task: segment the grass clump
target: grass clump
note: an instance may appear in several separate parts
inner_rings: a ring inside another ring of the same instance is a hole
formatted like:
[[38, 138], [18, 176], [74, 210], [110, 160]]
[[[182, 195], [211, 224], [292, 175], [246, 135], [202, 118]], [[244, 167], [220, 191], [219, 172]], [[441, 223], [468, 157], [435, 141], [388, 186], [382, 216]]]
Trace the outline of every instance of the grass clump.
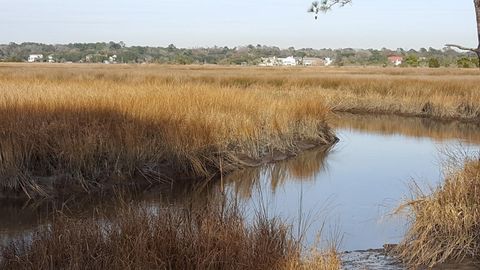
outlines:
[[480, 162], [479, 158], [467, 160], [461, 169], [451, 170], [446, 176], [445, 183], [430, 195], [425, 195], [418, 191], [412, 200], [407, 203], [399, 209], [407, 209], [412, 223], [403, 241], [398, 247], [396, 252], [407, 264], [417, 266], [423, 265], [432, 267], [438, 264], [451, 261], [460, 262], [466, 259], [478, 260], [480, 256]]
[[292, 236], [291, 229], [278, 219], [258, 215], [251, 225], [246, 225], [245, 218], [237, 205], [213, 204], [205, 208], [196, 210], [170, 207], [158, 209], [142, 206], [122, 205], [115, 216], [102, 214], [92, 218], [77, 220], [58, 214], [52, 224], [41, 228], [29, 238], [13, 242], [1, 252], [0, 268], [5, 269], [182, 269], [308, 269], [333, 270], [340, 269], [340, 263], [335, 250], [317, 251], [306, 259], [302, 259], [302, 244]]

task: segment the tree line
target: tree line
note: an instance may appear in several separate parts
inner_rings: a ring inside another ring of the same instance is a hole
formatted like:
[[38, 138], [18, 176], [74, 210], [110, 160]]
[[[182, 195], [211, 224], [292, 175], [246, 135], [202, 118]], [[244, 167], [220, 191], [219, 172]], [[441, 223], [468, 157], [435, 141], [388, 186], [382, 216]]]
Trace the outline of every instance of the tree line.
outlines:
[[14, 43], [0, 45], [0, 62], [26, 62], [30, 54], [41, 54], [45, 56], [41, 61], [91, 63], [100, 63], [111, 60], [115, 54], [115, 62], [122, 63], [150, 63], [173, 64], [209, 64], [232, 65], [255, 65], [261, 63], [262, 58], [275, 57], [279, 58], [293, 56], [301, 61], [306, 58], [330, 58], [334, 60], [334, 64], [339, 66], [348, 65], [358, 65], [362, 66], [369, 65], [384, 66], [391, 65], [388, 59], [389, 56], [400, 56], [404, 58], [402, 66], [459, 67], [465, 68], [478, 66], [478, 61], [475, 60], [475, 52], [459, 52], [447, 47], [441, 49], [429, 48], [422, 48], [418, 50], [390, 49], [385, 48], [379, 49], [361, 49], [345, 48], [341, 49], [285, 48], [280, 48], [275, 46], [255, 45], [232, 47], [186, 48], [177, 48], [174, 44], [164, 47], [136, 46], [128, 46], [123, 42], [112, 42], [57, 44], [56, 45], [29, 42], [20, 44]]

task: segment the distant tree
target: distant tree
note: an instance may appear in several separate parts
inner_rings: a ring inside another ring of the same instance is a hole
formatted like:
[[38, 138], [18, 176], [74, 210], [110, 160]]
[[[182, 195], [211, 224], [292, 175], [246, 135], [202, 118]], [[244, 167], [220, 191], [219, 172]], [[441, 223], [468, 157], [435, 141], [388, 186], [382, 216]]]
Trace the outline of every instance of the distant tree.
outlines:
[[469, 68], [471, 67], [471, 63], [469, 58], [465, 57], [463, 57], [457, 60], [457, 66], [461, 68]]
[[465, 68], [478, 67], [478, 61], [475, 60], [471, 58], [467, 57], [463, 57], [457, 60], [457, 66], [461, 68]]
[[170, 46], [169, 44], [167, 48], [168, 50], [168, 51], [172, 52], [176, 50], [177, 49], [175, 45], [174, 44], [170, 44]]
[[461, 50], [471, 51], [475, 53], [476, 53], [478, 60], [478, 66], [480, 66], [480, 0], [473, 0], [474, 4], [476, 17], [477, 27], [477, 32], [478, 40], [479, 44], [477, 48], [469, 48], [454, 44], [446, 44], [447, 47], [453, 47], [457, 48]]
[[405, 64], [412, 67], [418, 67], [419, 65], [419, 60], [417, 56], [415, 55], [408, 55], [405, 59]]
[[438, 59], [436, 58], [430, 58], [428, 61], [428, 66], [431, 68], [438, 68], [440, 67], [440, 63]]
[[307, 54], [303, 51], [298, 51], [295, 56], [298, 57], [302, 58], [301, 59], [301, 63], [303, 66], [304, 62], [304, 58], [305, 58]]

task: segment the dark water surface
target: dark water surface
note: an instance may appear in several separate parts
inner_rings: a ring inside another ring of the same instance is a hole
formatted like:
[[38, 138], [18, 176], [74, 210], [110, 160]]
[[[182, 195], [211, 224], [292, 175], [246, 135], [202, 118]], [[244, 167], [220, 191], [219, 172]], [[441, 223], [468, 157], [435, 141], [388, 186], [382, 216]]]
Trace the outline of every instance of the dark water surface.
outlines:
[[[442, 182], [442, 151], [447, 148], [458, 147], [474, 152], [480, 150], [480, 126], [472, 124], [442, 123], [421, 119], [403, 118], [387, 116], [364, 116], [342, 115], [334, 120], [340, 142], [331, 149], [317, 149], [305, 152], [293, 159], [258, 168], [244, 170], [233, 173], [223, 180], [223, 186], [228, 193], [241, 199], [247, 206], [247, 212], [264, 211], [272, 216], [278, 215], [296, 224], [297, 229], [306, 227], [303, 234], [309, 244], [315, 243], [319, 231], [323, 226], [322, 239], [341, 239], [340, 249], [346, 251], [364, 250], [381, 248], [385, 243], [399, 243], [406, 228], [406, 220], [388, 215], [409, 195], [409, 184], [414, 179], [423, 188], [434, 187]], [[46, 217], [49, 207], [13, 202], [0, 201], [0, 245], [5, 244], [11, 239], [31, 231], [40, 223], [37, 219]], [[396, 269], [388, 260], [380, 256], [368, 269]], [[149, 197], [144, 199], [154, 206], [162, 204], [165, 200], [158, 200], [158, 194], [149, 193]], [[189, 197], [189, 193], [175, 194], [169, 203], [182, 203], [182, 197]], [[354, 257], [364, 258], [366, 253], [352, 253], [344, 259], [355, 261]], [[90, 209], [94, 207], [87, 202], [85, 209]], [[212, 188], [220, 191], [220, 184]], [[345, 269], [357, 269], [351, 265]], [[376, 258], [374, 253], [369, 259]], [[89, 210], [82, 210], [83, 214]]]

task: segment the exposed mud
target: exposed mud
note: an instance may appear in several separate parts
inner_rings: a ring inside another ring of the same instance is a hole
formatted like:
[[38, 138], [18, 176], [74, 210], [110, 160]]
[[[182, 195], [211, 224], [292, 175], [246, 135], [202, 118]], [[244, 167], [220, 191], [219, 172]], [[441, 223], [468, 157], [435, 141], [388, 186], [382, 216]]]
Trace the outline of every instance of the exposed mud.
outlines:
[[431, 268], [425, 267], [407, 267], [393, 257], [388, 255], [385, 249], [373, 249], [369, 250], [345, 252], [341, 255], [342, 263], [342, 270], [403, 270], [416, 269], [421, 270], [425, 269], [436, 270], [476, 270], [480, 269], [480, 263], [469, 260], [459, 263], [447, 263]]

